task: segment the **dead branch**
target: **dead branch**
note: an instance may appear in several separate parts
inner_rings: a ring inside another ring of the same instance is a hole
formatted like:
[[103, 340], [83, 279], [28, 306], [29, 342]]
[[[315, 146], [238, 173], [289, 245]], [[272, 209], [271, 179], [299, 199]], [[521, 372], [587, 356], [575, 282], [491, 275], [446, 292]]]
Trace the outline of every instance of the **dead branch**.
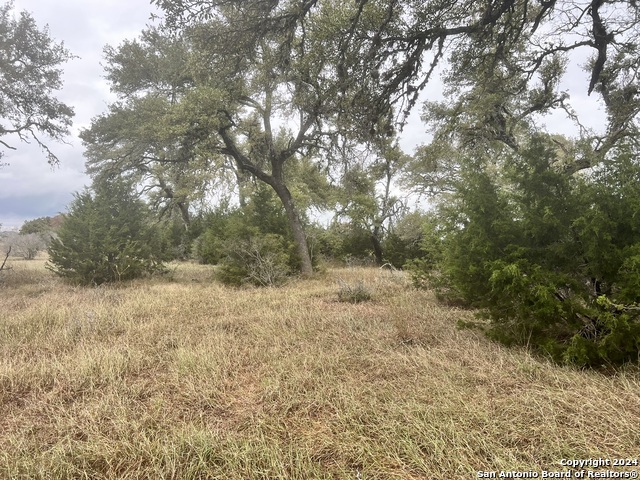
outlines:
[[[10, 245], [9, 248], [7, 252], [4, 260], [1, 266], [0, 267], [0, 271], [6, 270], [5, 269], [5, 267], [7, 260], [11, 252], [12, 247]], [[8, 266], [6, 269], [8, 270], [9, 268]]]

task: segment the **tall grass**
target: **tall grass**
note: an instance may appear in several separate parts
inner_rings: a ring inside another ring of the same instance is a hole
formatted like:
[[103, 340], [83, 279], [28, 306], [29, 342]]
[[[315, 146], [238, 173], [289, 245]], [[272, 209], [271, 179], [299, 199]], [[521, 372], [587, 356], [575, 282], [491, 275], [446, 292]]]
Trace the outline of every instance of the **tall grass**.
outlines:
[[[35, 261], [13, 272], [20, 281], [0, 285], [0, 478], [323, 479], [471, 479], [481, 470], [561, 470], [560, 458], [636, 458], [640, 449], [640, 375], [635, 367], [610, 375], [558, 367], [521, 351], [503, 349], [470, 330], [456, 330], [456, 321], [471, 318], [471, 312], [437, 305], [431, 293], [412, 289], [401, 273], [361, 268], [337, 270], [278, 289], [228, 289], [212, 281], [208, 267], [179, 264], [168, 277], [97, 288], [77, 288], [60, 282]], [[353, 304], [339, 301], [340, 282], [366, 285], [372, 300]]]

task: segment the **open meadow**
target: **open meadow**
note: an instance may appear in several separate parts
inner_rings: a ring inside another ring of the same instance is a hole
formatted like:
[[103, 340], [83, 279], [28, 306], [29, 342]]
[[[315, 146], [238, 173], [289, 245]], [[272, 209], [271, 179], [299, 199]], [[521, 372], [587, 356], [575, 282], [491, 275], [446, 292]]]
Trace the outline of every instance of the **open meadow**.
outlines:
[[[633, 458], [640, 456], [640, 375], [635, 367], [610, 375], [556, 366], [520, 350], [510, 350], [489, 341], [477, 331], [456, 329], [457, 320], [472, 319], [472, 312], [437, 304], [431, 292], [414, 290], [403, 273], [371, 268], [332, 269], [309, 280], [292, 282], [281, 289], [233, 289], [212, 281], [212, 267], [189, 264], [172, 264], [170, 275], [114, 286], [91, 288], [69, 286], [44, 269], [44, 260], [14, 261], [0, 289], [0, 478], [259, 479], [475, 479], [479, 472], [563, 470], [560, 459]], [[355, 304], [338, 301], [339, 289], [361, 282], [372, 294], [371, 300]]]

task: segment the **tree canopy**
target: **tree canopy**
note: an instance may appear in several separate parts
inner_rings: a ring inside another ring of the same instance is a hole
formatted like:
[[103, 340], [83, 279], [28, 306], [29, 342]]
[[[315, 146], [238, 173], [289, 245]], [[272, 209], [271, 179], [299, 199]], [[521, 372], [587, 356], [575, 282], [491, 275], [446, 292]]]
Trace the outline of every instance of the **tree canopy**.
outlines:
[[[8, 136], [15, 135], [20, 141], [29, 143], [32, 139], [41, 147], [52, 165], [58, 163], [58, 159], [43, 140], [41, 135], [47, 136], [55, 140], [61, 140], [68, 134], [74, 112], [72, 108], [55, 98], [54, 92], [62, 87], [62, 71], [60, 66], [73, 57], [62, 43], [56, 43], [50, 36], [47, 28], [39, 29], [29, 13], [21, 12], [16, 19], [12, 14], [13, 2], [0, 5], [0, 145], [5, 149], [16, 150]], [[0, 157], [6, 153], [0, 150]]]
[[[444, 79], [451, 103], [433, 113], [432, 120], [455, 116], [457, 131], [473, 137], [480, 133], [517, 147], [517, 129], [534, 115], [564, 108], [569, 116], [573, 115], [567, 93], [559, 90], [560, 80], [570, 57], [580, 51], [590, 52], [583, 83], [585, 92], [599, 95], [605, 106], [608, 123], [605, 134], [590, 137], [593, 156], [580, 158], [573, 168], [585, 168], [601, 157], [620, 140], [636, 132], [636, 119], [640, 105], [637, 74], [639, 63], [637, 52], [639, 33], [638, 8], [635, 2], [591, 0], [587, 1], [487, 0], [471, 3], [460, 0], [432, 0], [417, 2], [406, 0], [358, 0], [354, 2], [307, 0], [248, 0], [230, 3], [222, 0], [184, 1], [154, 0], [165, 11], [169, 25], [183, 26], [219, 18], [221, 12], [237, 12], [238, 18], [230, 32], [220, 31], [220, 38], [230, 38], [238, 57], [253, 49], [268, 31], [285, 35], [280, 52], [291, 52], [309, 32], [319, 27], [332, 35], [333, 41], [325, 45], [335, 60], [324, 67], [332, 73], [321, 78], [322, 83], [335, 85], [336, 99], [324, 108], [332, 107], [362, 132], [373, 130], [391, 114], [401, 122], [414, 106], [440, 65], [446, 68]], [[255, 57], [243, 56], [248, 63]]]

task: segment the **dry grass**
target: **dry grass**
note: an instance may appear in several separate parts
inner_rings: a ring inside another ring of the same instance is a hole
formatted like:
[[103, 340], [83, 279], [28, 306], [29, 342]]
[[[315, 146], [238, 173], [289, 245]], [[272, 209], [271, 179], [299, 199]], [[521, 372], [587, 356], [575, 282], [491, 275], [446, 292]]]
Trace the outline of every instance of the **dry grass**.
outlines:
[[[455, 329], [456, 320], [471, 317], [469, 312], [437, 305], [430, 293], [413, 290], [401, 273], [367, 269], [342, 269], [279, 289], [231, 289], [213, 283], [209, 268], [182, 264], [165, 278], [140, 281], [117, 287], [79, 288], [63, 284], [43, 269], [43, 260], [18, 264], [0, 290], [0, 478], [42, 478], [307, 479], [311, 478], [414, 479], [476, 479], [476, 471], [560, 469], [560, 458], [636, 458], [640, 450], [640, 375], [633, 368], [612, 376], [557, 367], [523, 352], [503, 349], [472, 331]], [[373, 300], [356, 304], [338, 302], [339, 282], [364, 283], [373, 293]]]

